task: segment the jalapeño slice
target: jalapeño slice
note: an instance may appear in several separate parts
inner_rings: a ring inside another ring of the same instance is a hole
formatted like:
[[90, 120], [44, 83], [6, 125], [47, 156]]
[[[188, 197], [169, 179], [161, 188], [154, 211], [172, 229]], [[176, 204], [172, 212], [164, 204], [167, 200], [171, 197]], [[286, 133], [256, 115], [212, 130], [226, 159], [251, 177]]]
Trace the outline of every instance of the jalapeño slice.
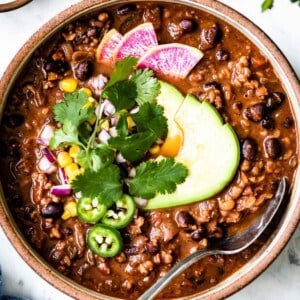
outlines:
[[85, 222], [90, 223], [97, 223], [103, 216], [107, 209], [106, 207], [101, 201], [98, 197], [93, 198], [83, 197], [81, 198], [80, 198], [77, 204], [77, 211], [79, 219]]
[[122, 250], [123, 244], [122, 239], [120, 233], [116, 229], [106, 225], [102, 224], [97, 224], [90, 229], [88, 233], [88, 237], [87, 239], [89, 247], [91, 251], [100, 256], [105, 257], [112, 257], [118, 254]]
[[104, 216], [101, 220], [102, 223], [113, 227], [118, 229], [126, 227], [131, 221], [133, 218], [136, 209], [136, 205], [133, 199], [133, 198], [128, 195], [124, 194], [121, 199], [115, 202], [113, 206], [105, 212]]

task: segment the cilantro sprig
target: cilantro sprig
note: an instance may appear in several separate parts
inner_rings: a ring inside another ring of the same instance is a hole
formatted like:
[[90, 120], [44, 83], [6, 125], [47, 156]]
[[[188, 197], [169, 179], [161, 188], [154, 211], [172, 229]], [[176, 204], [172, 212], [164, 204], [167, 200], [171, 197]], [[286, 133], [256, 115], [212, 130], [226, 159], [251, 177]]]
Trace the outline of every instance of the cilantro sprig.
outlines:
[[[160, 84], [151, 70], [136, 70], [137, 59], [133, 57], [128, 57], [117, 63], [115, 69], [103, 90], [96, 108], [87, 105], [88, 97], [85, 92], [80, 90], [66, 95], [64, 101], [55, 105], [53, 111], [55, 120], [61, 124], [60, 128], [55, 131], [49, 146], [54, 149], [76, 144], [81, 148], [76, 160], [85, 171], [72, 180], [71, 185], [74, 192], [79, 192], [85, 197], [97, 197], [108, 207], [121, 198], [124, 184], [128, 185], [131, 196], [142, 197], [149, 200], [158, 193], [171, 193], [175, 190], [177, 185], [184, 181], [188, 172], [184, 166], [170, 158], [165, 158], [158, 162], [154, 161], [149, 161], [138, 163], [157, 140], [162, 139], [166, 136], [168, 131], [167, 120], [164, 114], [164, 109], [155, 102], [160, 90]], [[108, 144], [101, 143], [97, 136], [104, 123], [112, 118], [117, 118], [116, 130], [117, 136], [109, 138]], [[116, 162], [116, 155], [118, 150], [125, 159], [136, 166], [136, 176], [132, 178], [121, 176], [121, 169]], [[103, 102], [107, 98], [114, 106], [117, 112], [107, 117], [103, 117]], [[131, 118], [135, 125], [134, 130], [130, 128], [127, 121]], [[130, 110], [134, 107], [138, 107], [137, 112], [131, 114]]]

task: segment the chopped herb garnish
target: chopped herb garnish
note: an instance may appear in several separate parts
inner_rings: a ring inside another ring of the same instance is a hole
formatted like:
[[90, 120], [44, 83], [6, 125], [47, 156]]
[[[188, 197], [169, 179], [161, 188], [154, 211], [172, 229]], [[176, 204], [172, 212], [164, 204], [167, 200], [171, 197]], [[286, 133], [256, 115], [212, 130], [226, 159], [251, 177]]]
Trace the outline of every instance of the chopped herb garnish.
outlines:
[[176, 185], [182, 183], [185, 179], [188, 174], [186, 167], [179, 163], [176, 163], [173, 158], [167, 158], [158, 162], [154, 161], [149, 161], [141, 163], [136, 169], [136, 176], [132, 179], [128, 181], [130, 188], [130, 193], [135, 196], [141, 197], [147, 199], [153, 198], [157, 193], [165, 194], [166, 193], [171, 193], [175, 191]]

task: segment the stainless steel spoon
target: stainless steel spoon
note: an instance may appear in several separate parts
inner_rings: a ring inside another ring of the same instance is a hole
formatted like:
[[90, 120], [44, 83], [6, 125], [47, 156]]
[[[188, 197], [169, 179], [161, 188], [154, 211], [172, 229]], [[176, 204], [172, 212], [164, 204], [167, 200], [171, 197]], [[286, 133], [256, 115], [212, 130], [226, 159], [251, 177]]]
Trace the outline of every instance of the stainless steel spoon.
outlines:
[[177, 276], [190, 266], [208, 255], [223, 254], [229, 255], [238, 253], [250, 246], [262, 233], [271, 221], [282, 201], [286, 192], [287, 186], [286, 180], [284, 177], [280, 182], [274, 198], [270, 202], [268, 206], [258, 219], [245, 230], [223, 239], [217, 240], [209, 245], [206, 249], [199, 250], [185, 258], [176, 265], [167, 273], [162, 277], [150, 288], [146, 292], [140, 296], [137, 300], [152, 300], [161, 291]]

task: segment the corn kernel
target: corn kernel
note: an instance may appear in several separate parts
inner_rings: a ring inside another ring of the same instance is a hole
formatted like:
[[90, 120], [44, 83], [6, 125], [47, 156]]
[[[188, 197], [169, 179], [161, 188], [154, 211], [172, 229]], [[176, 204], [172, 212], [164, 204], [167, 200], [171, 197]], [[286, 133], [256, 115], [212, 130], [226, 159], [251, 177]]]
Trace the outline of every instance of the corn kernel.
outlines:
[[68, 78], [65, 78], [59, 82], [59, 87], [62, 91], [70, 93], [75, 91], [77, 87], [77, 82], [74, 78], [70, 77], [66, 77]]
[[64, 212], [61, 217], [64, 220], [69, 219], [69, 218], [77, 216], [77, 210], [76, 206], [77, 206], [75, 201], [71, 201], [71, 202], [66, 203], [64, 207]]
[[67, 176], [70, 179], [68, 180], [73, 180], [79, 173], [79, 168], [78, 164], [74, 163], [72, 163], [68, 165], [65, 168], [65, 172]]
[[84, 108], [88, 108], [93, 106], [93, 103], [89, 101], [87, 101], [83, 107]]
[[158, 145], [157, 145], [153, 146], [153, 147], [149, 149], [149, 152], [153, 155], [155, 155], [159, 154], [160, 150], [160, 146]]
[[106, 121], [102, 122], [101, 127], [100, 125], [101, 129], [104, 129], [108, 131], [110, 126], [109, 121], [108, 120], [104, 120]]
[[131, 116], [127, 116], [127, 120], [128, 128], [130, 129], [136, 126], [136, 125]]
[[64, 151], [63, 151], [58, 154], [57, 159], [58, 163], [61, 168], [64, 168], [69, 165], [72, 164], [72, 159], [68, 152]]
[[89, 97], [93, 96], [92, 95], [92, 91], [88, 88], [84, 87], [79, 90], [82, 91]]
[[76, 158], [80, 151], [80, 147], [77, 145], [72, 145], [69, 150], [69, 154], [73, 159]]

